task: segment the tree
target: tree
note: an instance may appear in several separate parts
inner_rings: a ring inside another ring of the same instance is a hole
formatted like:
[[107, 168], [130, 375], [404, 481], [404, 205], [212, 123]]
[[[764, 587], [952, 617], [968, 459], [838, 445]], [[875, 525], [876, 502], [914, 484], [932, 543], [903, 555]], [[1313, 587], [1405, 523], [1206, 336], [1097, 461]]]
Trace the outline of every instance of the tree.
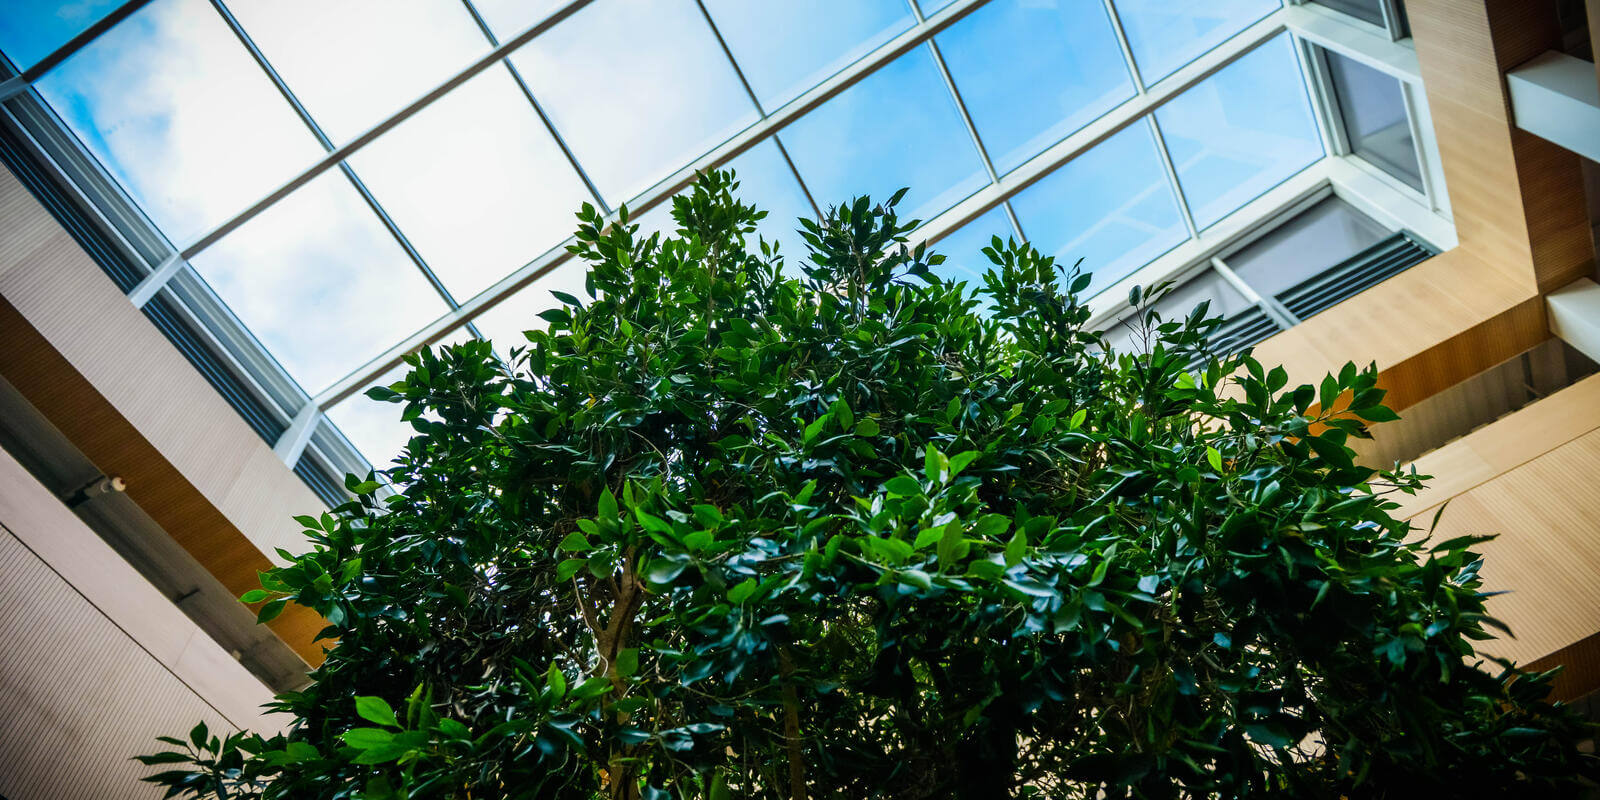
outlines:
[[331, 649], [308, 687], [276, 701], [296, 722], [285, 736], [213, 735], [201, 728], [148, 761], [175, 767], [150, 779], [188, 796], [289, 798], [602, 798], [1404, 796], [1420, 785], [1441, 793], [1568, 792], [1590, 768], [1574, 744], [1593, 730], [1544, 698], [1550, 679], [1473, 653], [1489, 625], [1473, 536], [1435, 543], [1389, 512], [1424, 476], [1357, 466], [1345, 441], [1390, 418], [1371, 366], [1289, 388], [1285, 371], [1211, 349], [1217, 318], [1162, 319], [1137, 289], [1144, 348], [1107, 355], [1078, 296], [1089, 279], [1018, 243], [993, 240], [981, 291], [934, 277], [942, 257], [905, 244], [912, 225], [861, 197], [801, 226], [811, 253], [794, 278], [768, 245], [750, 246], [759, 212], [734, 200], [732, 175], [712, 172], [672, 203], [679, 235], [642, 237], [585, 206], [572, 253], [590, 267], [585, 298], [564, 294], [505, 364], [481, 341], [417, 353], [404, 380], [369, 394], [400, 405], [417, 433], [387, 475], [396, 491], [350, 477], [356, 500], [320, 517], [302, 517], [312, 549], [262, 577], [263, 620], [293, 601], [322, 613]]

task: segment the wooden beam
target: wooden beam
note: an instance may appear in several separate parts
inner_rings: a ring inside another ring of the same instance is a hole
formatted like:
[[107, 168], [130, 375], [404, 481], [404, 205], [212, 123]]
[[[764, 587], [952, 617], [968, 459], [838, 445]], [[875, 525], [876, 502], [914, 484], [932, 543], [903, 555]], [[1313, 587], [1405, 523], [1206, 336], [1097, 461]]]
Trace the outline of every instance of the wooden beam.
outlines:
[[[236, 596], [259, 586], [256, 573], [271, 567], [271, 562], [143, 435], [4, 298], [0, 296], [0, 373], [105, 474], [119, 475], [127, 481], [127, 495]], [[322, 646], [312, 640], [326, 623], [312, 610], [292, 605], [268, 626], [311, 666], [322, 661]]]

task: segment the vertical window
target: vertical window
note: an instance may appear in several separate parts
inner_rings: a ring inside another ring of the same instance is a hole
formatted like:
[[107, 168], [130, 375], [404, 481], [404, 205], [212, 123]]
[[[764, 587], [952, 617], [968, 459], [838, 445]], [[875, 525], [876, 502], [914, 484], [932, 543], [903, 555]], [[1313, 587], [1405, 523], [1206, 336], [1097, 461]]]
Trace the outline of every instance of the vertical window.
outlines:
[[1338, 53], [1324, 51], [1346, 139], [1354, 153], [1420, 192], [1423, 188], [1419, 161], [1411, 131], [1402, 87], [1398, 79]]

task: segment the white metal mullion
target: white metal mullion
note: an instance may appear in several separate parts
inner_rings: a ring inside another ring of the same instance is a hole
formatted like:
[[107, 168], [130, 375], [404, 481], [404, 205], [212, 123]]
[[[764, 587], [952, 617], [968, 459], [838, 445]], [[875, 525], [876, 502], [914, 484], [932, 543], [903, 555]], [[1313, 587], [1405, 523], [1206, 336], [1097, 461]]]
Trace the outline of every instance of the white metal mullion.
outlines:
[[143, 278], [128, 292], [127, 297], [136, 308], [142, 309], [188, 263], [175, 252]]
[[[502, 60], [508, 71], [559, 148], [586, 187], [595, 203], [603, 212], [609, 214], [611, 208], [567, 144], [564, 138], [544, 110], [508, 55]], [[471, 0], [462, 0], [466, 9], [492, 47], [498, 47], [500, 42]]]
[[781, 141], [781, 136], [773, 135], [773, 141], [792, 176], [795, 180], [807, 202], [813, 211], [814, 218], [819, 221], [823, 218], [822, 209], [815, 199], [804, 179], [799, 172], [788, 151]]
[[309, 442], [322, 415], [321, 411], [315, 402], [307, 402], [295, 416], [286, 430], [282, 433], [274, 444], [273, 452], [281, 461], [292, 469], [299, 460]]
[[1351, 152], [1351, 145], [1346, 136], [1343, 117], [1325, 54], [1315, 45], [1291, 33], [1293, 48], [1306, 90], [1311, 101], [1319, 134], [1325, 153], [1331, 156], [1344, 155]]
[[1138, 67], [1125, 31], [1112, 0], [1103, 0], [1103, 5], [1111, 24], [1137, 93], [1141, 95], [1146, 91], [1145, 83]]
[[1384, 27], [1392, 40], [1399, 41], [1406, 37], [1402, 30], [1400, 13], [1395, 0], [1382, 0], [1381, 7], [1385, 23]]
[[1183, 193], [1181, 185], [1154, 111], [1146, 115], [1149, 132], [1154, 138], [1154, 143], [1165, 175], [1191, 239], [1197, 237], [1199, 232], [1189, 205]]
[[1020, 220], [1016, 214], [1009, 199], [1002, 203], [1002, 207], [1006, 216], [1012, 227], [1013, 232], [1017, 237], [1017, 241], [1022, 242], [1028, 241], [1027, 236], [1020, 223]]
[[1260, 308], [1282, 328], [1286, 329], [1298, 324], [1300, 320], [1273, 297], [1262, 295], [1251, 285], [1230, 268], [1220, 257], [1214, 256], [1209, 260], [1213, 270], [1243, 295], [1247, 300]]
[[1424, 152], [1425, 132], [1419, 120], [1413, 88], [1410, 84], [1401, 81], [1400, 85], [1404, 109], [1406, 114], [1408, 130], [1412, 137], [1413, 153], [1417, 160], [1419, 174], [1422, 184], [1422, 193], [1432, 207], [1437, 207], [1438, 203], [1436, 197], [1437, 189], [1428, 155]]

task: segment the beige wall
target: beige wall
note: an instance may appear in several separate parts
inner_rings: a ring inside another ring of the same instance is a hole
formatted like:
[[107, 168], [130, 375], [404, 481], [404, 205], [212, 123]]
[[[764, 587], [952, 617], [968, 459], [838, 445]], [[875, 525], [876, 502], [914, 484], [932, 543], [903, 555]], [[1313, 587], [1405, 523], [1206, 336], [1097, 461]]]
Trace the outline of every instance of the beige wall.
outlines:
[[260, 711], [272, 694], [132, 568], [9, 455], [0, 450], [0, 644], [0, 795], [12, 800], [160, 797], [160, 792], [137, 779], [153, 771], [127, 759], [152, 750], [154, 735], [180, 734], [201, 719], [221, 733], [244, 727], [270, 734], [285, 723]]

